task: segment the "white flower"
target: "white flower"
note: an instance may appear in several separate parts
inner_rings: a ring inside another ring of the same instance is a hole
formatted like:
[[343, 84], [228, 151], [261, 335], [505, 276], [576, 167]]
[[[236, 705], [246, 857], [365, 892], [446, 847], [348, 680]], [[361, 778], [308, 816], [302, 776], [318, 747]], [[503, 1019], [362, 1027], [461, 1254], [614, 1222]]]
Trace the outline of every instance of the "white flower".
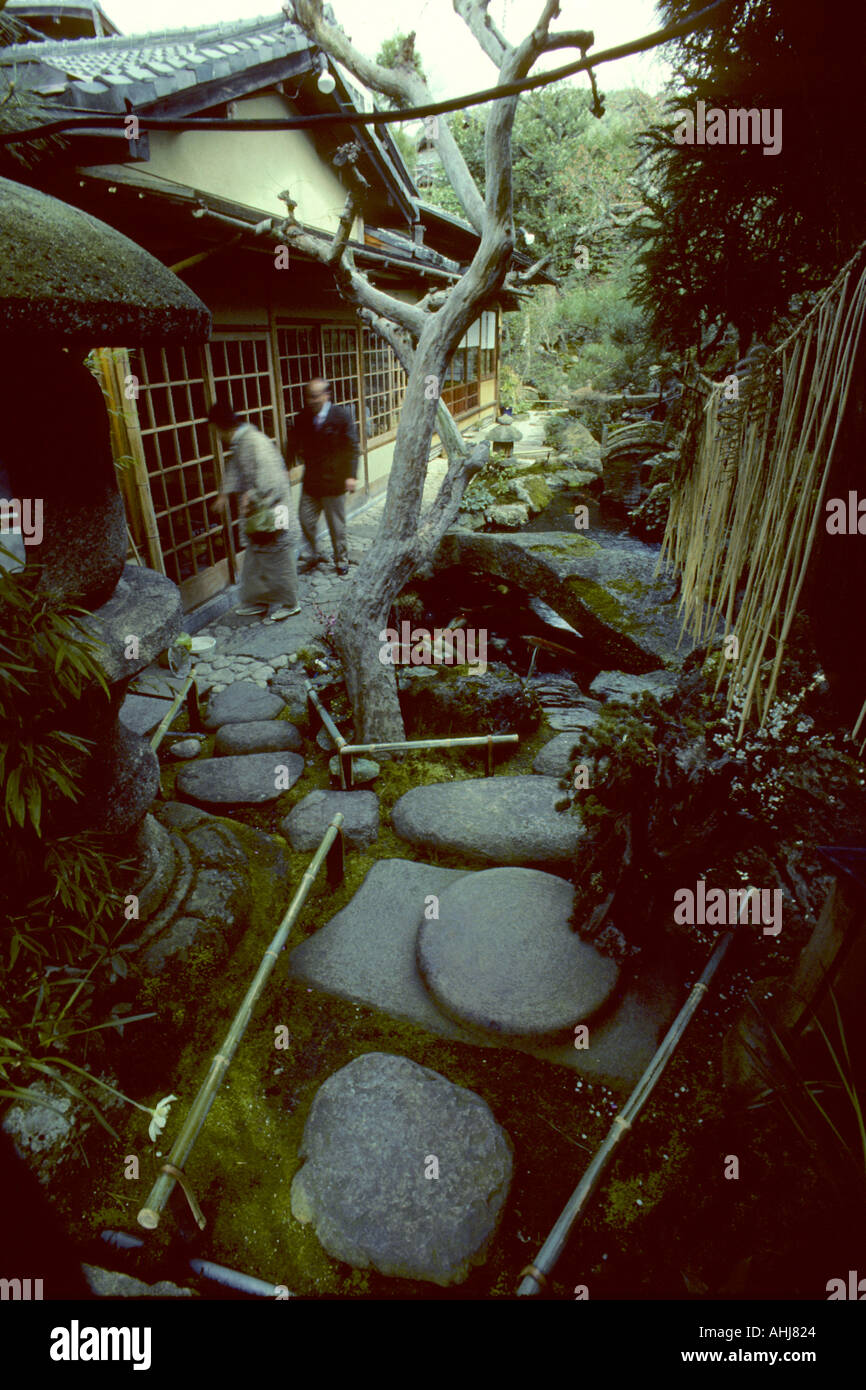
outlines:
[[152, 1118], [148, 1132], [151, 1142], [155, 1143], [167, 1123], [168, 1113], [171, 1103], [179, 1098], [175, 1095], [171, 1095], [162, 1099], [151, 1112]]

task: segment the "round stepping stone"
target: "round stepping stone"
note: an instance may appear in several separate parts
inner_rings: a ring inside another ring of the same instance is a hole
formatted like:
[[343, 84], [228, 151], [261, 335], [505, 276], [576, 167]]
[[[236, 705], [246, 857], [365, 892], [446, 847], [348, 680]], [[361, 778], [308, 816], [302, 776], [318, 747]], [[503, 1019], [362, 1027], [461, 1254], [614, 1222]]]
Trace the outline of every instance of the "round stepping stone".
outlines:
[[585, 832], [580, 817], [554, 808], [564, 796], [556, 778], [529, 774], [472, 779], [412, 788], [396, 802], [390, 815], [396, 834], [419, 847], [450, 849], [462, 853], [468, 861], [502, 864], [543, 864], [573, 861]]
[[326, 1253], [357, 1268], [373, 1268], [387, 1276], [425, 1280], [443, 1287], [464, 1281], [474, 1265], [483, 1263], [508, 1193], [513, 1166], [511, 1142], [482, 1097], [403, 1057], [375, 1052], [364, 1054], [329, 1077], [316, 1094], [304, 1130], [300, 1151], [303, 1164], [291, 1183], [291, 1214], [303, 1224], [311, 1223]]
[[219, 729], [225, 724], [273, 720], [284, 710], [284, 703], [277, 695], [262, 689], [248, 678], [232, 682], [210, 699], [204, 721], [204, 727], [209, 730]]
[[368, 791], [335, 791], [315, 790], [304, 797], [281, 822], [281, 829], [295, 850], [306, 851], [317, 848], [333, 816], [339, 811], [345, 819], [342, 827], [347, 845], [356, 850], [367, 848], [377, 840], [379, 827], [379, 803], [375, 793]]
[[303, 773], [304, 759], [286, 748], [265, 753], [218, 757], [200, 760], [181, 769], [177, 778], [175, 792], [180, 798], [206, 808], [229, 804], [259, 804], [275, 800], [285, 791], [290, 789]]
[[522, 1037], [554, 1037], [587, 1020], [609, 1000], [620, 975], [616, 963], [579, 938], [568, 925], [575, 895], [572, 886], [554, 875], [522, 868], [499, 868], [468, 875], [441, 891], [438, 919], [424, 920], [417, 936], [417, 964], [428, 989], [445, 1015], [487, 1032]]
[[[380, 775], [380, 765], [373, 760], [361, 757], [352, 758], [353, 774], [353, 781], [355, 786], [363, 785], [372, 782]], [[340, 763], [339, 756], [334, 756], [329, 763], [330, 775], [339, 781], [340, 775]]]
[[294, 725], [285, 720], [261, 720], [237, 724], [228, 724], [218, 730], [214, 743], [214, 754], [219, 755], [233, 755], [266, 752], [289, 748], [297, 752], [302, 746], [302, 737]]

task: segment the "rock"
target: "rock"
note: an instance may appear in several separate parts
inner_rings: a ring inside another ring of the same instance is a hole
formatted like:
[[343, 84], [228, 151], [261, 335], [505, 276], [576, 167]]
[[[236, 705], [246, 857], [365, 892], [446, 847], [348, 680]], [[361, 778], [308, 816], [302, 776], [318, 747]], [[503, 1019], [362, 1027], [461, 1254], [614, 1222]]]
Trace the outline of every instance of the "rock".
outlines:
[[[380, 775], [380, 764], [374, 760], [362, 757], [352, 757], [352, 773], [353, 783], [355, 787], [366, 785], [374, 781]], [[329, 769], [331, 776], [339, 781], [340, 775], [340, 762], [339, 757], [335, 756], [329, 761]]]
[[438, 920], [424, 921], [419, 929], [417, 952], [419, 970], [434, 999], [448, 1016], [487, 1032], [552, 1039], [593, 1016], [610, 998], [619, 976], [616, 964], [578, 937], [568, 926], [575, 899], [572, 886], [554, 875], [521, 868], [498, 868], [467, 876], [441, 893]]
[[143, 737], [151, 735], [159, 724], [169, 709], [169, 703], [163, 700], [151, 698], [137, 694], [127, 694], [120, 708], [119, 717], [126, 726]]
[[[572, 751], [580, 744], [580, 729], [560, 733], [542, 748], [533, 763], [533, 770], [536, 774], [558, 778], [567, 778], [570, 772], [572, 759]], [[599, 716], [591, 717], [594, 724]]]
[[639, 673], [665, 666], [679, 670], [695, 645], [687, 636], [680, 642], [681, 620], [676, 602], [671, 602], [671, 579], [654, 574], [659, 550], [633, 538], [598, 531], [594, 540], [574, 533], [538, 532], [512, 536], [455, 531], [445, 534], [433, 560], [436, 571], [464, 565], [470, 571], [497, 576], [538, 597], [582, 634], [608, 666]]
[[180, 770], [176, 784], [176, 795], [203, 807], [237, 804], [259, 804], [274, 800], [291, 788], [304, 770], [304, 759], [287, 748], [264, 753], [203, 759]]
[[[537, 727], [539, 720], [537, 708], [519, 678], [503, 663], [490, 663], [485, 671], [466, 666], [407, 667], [398, 669], [398, 685], [402, 710], [408, 737], [458, 736], [463, 734], [526, 733]], [[431, 678], [418, 676], [422, 670], [429, 672]]]
[[338, 812], [344, 815], [343, 831], [348, 847], [355, 850], [366, 849], [378, 839], [379, 823], [379, 805], [377, 796], [371, 791], [315, 790], [304, 797], [281, 822], [281, 830], [295, 850], [306, 851], [317, 848], [334, 815]]
[[403, 1057], [367, 1052], [333, 1074], [317, 1092], [305, 1128], [299, 1155], [305, 1160], [291, 1186], [292, 1215], [303, 1224], [312, 1223], [326, 1253], [358, 1268], [372, 1267], [386, 1276], [426, 1280], [444, 1287], [465, 1280], [473, 1266], [483, 1263], [508, 1193], [512, 1171], [511, 1143], [480, 1096]]
[[417, 846], [449, 849], [464, 855], [469, 862], [489, 862], [512, 865], [537, 865], [573, 861], [585, 833], [579, 817], [555, 811], [555, 803], [563, 798], [555, 779], [532, 774], [521, 776], [498, 776], [415, 787], [399, 798], [392, 810], [392, 824], [398, 836]]
[[176, 801], [168, 801], [163, 803], [157, 802], [153, 809], [153, 813], [161, 824], [174, 829], [187, 829], [202, 823], [213, 818], [211, 814], [200, 808], [184, 803]]
[[145, 974], [151, 976], [160, 975], [169, 965], [173, 971], [183, 968], [193, 948], [199, 949], [205, 944], [211, 948], [216, 964], [226, 961], [229, 953], [228, 946], [218, 926], [193, 916], [183, 916], [174, 920], [168, 930], [151, 944], [141, 958], [141, 966]]
[[204, 727], [212, 731], [228, 724], [274, 720], [285, 708], [283, 700], [277, 695], [260, 689], [253, 681], [243, 679], [235, 681], [210, 699], [204, 721]]
[[156, 1298], [197, 1297], [193, 1290], [182, 1287], [170, 1281], [162, 1280], [152, 1284], [147, 1284], [127, 1274], [108, 1270], [83, 1263], [82, 1269], [89, 1286], [95, 1296], [109, 1298], [128, 1298], [149, 1297]]
[[529, 509], [526, 504], [518, 503], [503, 503], [490, 506], [485, 512], [487, 523], [505, 528], [514, 529], [524, 526], [529, 518]]
[[172, 745], [169, 751], [173, 757], [184, 760], [190, 759], [198, 756], [202, 745], [198, 740], [192, 738], [182, 740]]
[[649, 671], [640, 677], [620, 671], [603, 671], [591, 682], [590, 691], [598, 698], [605, 701], [628, 703], [633, 696], [649, 693], [659, 700], [663, 700], [675, 691], [677, 682], [676, 677], [672, 672], [662, 671]]
[[213, 749], [214, 755], [230, 755], [273, 751], [280, 748], [298, 751], [302, 745], [301, 735], [294, 725], [283, 719], [252, 721], [248, 723], [230, 723], [221, 727], [216, 734]]

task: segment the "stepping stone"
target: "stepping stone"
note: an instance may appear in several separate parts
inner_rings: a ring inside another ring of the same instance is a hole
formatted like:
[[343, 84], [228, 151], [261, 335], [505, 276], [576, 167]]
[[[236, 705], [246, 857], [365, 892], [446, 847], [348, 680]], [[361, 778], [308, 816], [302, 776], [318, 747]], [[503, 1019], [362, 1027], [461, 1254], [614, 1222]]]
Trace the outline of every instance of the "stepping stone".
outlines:
[[483, 1264], [508, 1194], [513, 1166], [511, 1142], [482, 1097], [405, 1057], [373, 1052], [360, 1056], [328, 1078], [317, 1093], [307, 1119], [299, 1152], [304, 1162], [291, 1183], [291, 1214], [303, 1224], [312, 1223], [321, 1246], [334, 1258], [358, 1268], [372, 1268], [387, 1276], [428, 1281], [443, 1287], [465, 1281], [473, 1266]]
[[676, 689], [676, 677], [671, 671], [659, 670], [640, 675], [629, 674], [621, 671], [602, 671], [593, 681], [590, 687], [592, 694], [602, 700], [630, 703], [633, 695], [651, 694], [661, 701]]
[[148, 736], [152, 734], [170, 708], [170, 701], [133, 694], [127, 695], [120, 707], [119, 716], [122, 722], [140, 736]]
[[344, 815], [343, 831], [347, 845], [354, 850], [366, 849], [378, 839], [379, 823], [379, 804], [377, 796], [370, 791], [315, 790], [304, 797], [281, 822], [281, 830], [295, 850], [304, 851], [316, 849], [333, 817], [338, 811]]
[[215, 755], [232, 755], [265, 752], [288, 748], [298, 752], [302, 745], [301, 735], [294, 725], [283, 719], [251, 721], [247, 723], [231, 723], [223, 726], [217, 732], [213, 750]]
[[210, 699], [204, 721], [204, 727], [209, 730], [218, 729], [227, 724], [274, 720], [285, 709], [284, 702], [276, 695], [258, 686], [251, 679], [236, 680]]
[[203, 759], [180, 770], [176, 783], [176, 795], [199, 806], [206, 807], [239, 804], [259, 804], [275, 800], [294, 785], [303, 772], [304, 759], [287, 748], [264, 753]]
[[581, 820], [575, 815], [554, 810], [563, 795], [555, 778], [532, 774], [472, 779], [413, 788], [397, 800], [390, 817], [397, 835], [417, 846], [452, 850], [465, 855], [468, 861], [512, 865], [543, 864], [573, 861], [585, 833]]
[[580, 743], [580, 729], [573, 732], [562, 732], [548, 742], [539, 752], [533, 764], [533, 771], [537, 774], [559, 778], [569, 777], [572, 750]]
[[442, 892], [438, 920], [423, 921], [418, 934], [418, 968], [435, 1001], [448, 1016], [484, 1031], [509, 1035], [553, 1039], [596, 1014], [612, 995], [619, 973], [616, 963], [579, 938], [569, 926], [575, 892], [569, 883], [553, 875], [523, 868], [499, 868], [469, 875]]

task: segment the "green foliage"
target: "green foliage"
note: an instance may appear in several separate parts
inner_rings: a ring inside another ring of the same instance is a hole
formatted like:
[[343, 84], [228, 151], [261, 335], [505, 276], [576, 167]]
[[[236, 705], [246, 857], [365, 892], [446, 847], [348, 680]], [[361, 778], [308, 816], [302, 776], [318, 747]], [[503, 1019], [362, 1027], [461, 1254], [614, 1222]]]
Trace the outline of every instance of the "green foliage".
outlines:
[[423, 78], [427, 77], [420, 57], [414, 49], [415, 32], [407, 35], [398, 30], [392, 37], [383, 40], [375, 60], [379, 65], [389, 69], [410, 68]]
[[[753, 334], [765, 336], [776, 315], [800, 312], [792, 299], [820, 288], [855, 250], [863, 236], [861, 201], [851, 195], [852, 170], [861, 167], [860, 132], [861, 53], [859, 44], [844, 41], [836, 7], [806, 7], [775, 0], [733, 0], [724, 20], [674, 42], [677, 75], [664, 120], [648, 128], [643, 142], [649, 211], [633, 230], [643, 252], [634, 295], [649, 316], [657, 342], [680, 353], [693, 346], [705, 352], [733, 324], [743, 354]], [[708, 108], [776, 110], [783, 118], [781, 152], [766, 156], [761, 145], [677, 145], [674, 139], [677, 110], [695, 111], [700, 99]], [[660, 18], [666, 24], [701, 9], [704, 0], [660, 0]], [[791, 99], [794, 92], [811, 92], [811, 100]]]

